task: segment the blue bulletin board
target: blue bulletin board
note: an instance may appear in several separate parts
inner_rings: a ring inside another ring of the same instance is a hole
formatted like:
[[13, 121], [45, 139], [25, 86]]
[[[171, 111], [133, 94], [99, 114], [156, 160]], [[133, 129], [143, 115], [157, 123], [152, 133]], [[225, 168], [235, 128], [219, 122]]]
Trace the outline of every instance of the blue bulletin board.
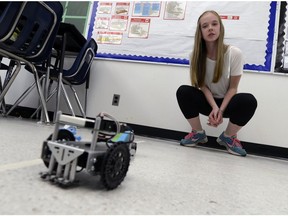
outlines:
[[239, 47], [242, 51], [245, 57], [244, 70], [268, 72], [272, 71], [273, 54], [273, 44], [275, 44], [276, 16], [277, 2], [255, 1], [239, 2], [229, 1], [209, 2], [201, 1], [197, 2], [191, 1], [146, 1], [135, 1], [127, 2], [117, 1], [105, 2], [101, 1], [93, 3], [88, 34], [88, 38], [93, 37], [97, 42], [99, 47], [97, 57], [121, 60], [142, 61], [154, 63], [189, 65], [189, 56], [192, 51], [197, 20], [200, 14], [206, 10], [215, 10], [220, 14], [225, 28], [225, 43]]

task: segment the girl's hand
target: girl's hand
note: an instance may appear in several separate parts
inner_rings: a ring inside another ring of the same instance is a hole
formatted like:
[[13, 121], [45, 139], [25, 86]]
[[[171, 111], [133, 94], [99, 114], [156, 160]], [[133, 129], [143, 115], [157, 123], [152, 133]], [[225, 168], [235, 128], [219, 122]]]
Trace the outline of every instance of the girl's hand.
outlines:
[[217, 116], [217, 121], [219, 126], [222, 122], [223, 124], [223, 111], [219, 109]]
[[208, 117], [209, 117], [207, 125], [208, 124], [210, 126], [216, 127], [218, 126], [218, 122], [217, 120], [218, 118], [219, 108], [216, 108], [212, 110]]
[[218, 125], [220, 125], [223, 121], [223, 113], [218, 107], [217, 109], [213, 109], [210, 114], [209, 116], [208, 123], [207, 123], [209, 126], [218, 127]]

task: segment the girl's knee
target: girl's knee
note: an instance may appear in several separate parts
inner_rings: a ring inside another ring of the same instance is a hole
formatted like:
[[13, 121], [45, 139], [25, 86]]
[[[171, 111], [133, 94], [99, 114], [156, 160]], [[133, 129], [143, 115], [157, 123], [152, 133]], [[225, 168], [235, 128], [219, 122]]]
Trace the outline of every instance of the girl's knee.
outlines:
[[236, 98], [234, 99], [238, 100], [241, 105], [242, 106], [244, 106], [241, 108], [247, 108], [249, 107], [251, 109], [256, 110], [257, 106], [258, 105], [257, 100], [254, 96], [253, 94], [249, 93], [240, 93], [236, 95], [235, 94]]
[[186, 85], [182, 85], [177, 89], [176, 94], [177, 98], [187, 97], [187, 96], [191, 94], [190, 91], [191, 93], [191, 88], [193, 88], [192, 86]]
[[182, 93], [184, 90], [184, 92], [187, 91], [188, 88], [189, 90], [190, 86], [186, 85], [182, 85], [177, 89], [176, 93], [179, 94], [177, 93]]
[[254, 96], [255, 95], [249, 94], [251, 93], [246, 93], [246, 99], [247, 97], [246, 101], [247, 99], [247, 105], [248, 105], [252, 108], [253, 107], [255, 111], [258, 105], [257, 100]]

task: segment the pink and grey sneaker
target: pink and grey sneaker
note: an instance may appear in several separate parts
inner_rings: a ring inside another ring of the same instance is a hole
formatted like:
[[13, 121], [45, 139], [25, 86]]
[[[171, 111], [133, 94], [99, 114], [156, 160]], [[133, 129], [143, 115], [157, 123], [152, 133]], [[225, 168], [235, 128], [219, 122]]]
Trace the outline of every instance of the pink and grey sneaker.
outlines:
[[246, 156], [247, 154], [245, 150], [242, 146], [240, 142], [237, 138], [236, 136], [228, 137], [224, 136], [224, 131], [217, 139], [217, 141], [220, 145], [225, 146], [228, 152], [235, 155]]
[[205, 131], [202, 133], [198, 133], [197, 131], [193, 130], [192, 131], [192, 132], [185, 136], [185, 138], [180, 141], [180, 145], [184, 146], [188, 146], [191, 147], [195, 146], [200, 143], [203, 144], [209, 141], [208, 140], [208, 139], [206, 135]]

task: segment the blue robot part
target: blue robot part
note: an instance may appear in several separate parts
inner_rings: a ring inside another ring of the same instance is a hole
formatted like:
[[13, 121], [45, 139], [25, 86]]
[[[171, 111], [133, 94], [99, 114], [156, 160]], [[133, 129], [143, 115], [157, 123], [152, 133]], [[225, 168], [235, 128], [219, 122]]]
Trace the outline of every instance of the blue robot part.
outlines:
[[72, 125], [64, 125], [63, 129], [65, 129], [71, 132], [74, 136], [76, 141], [79, 141], [83, 138], [81, 136], [77, 135], [77, 127]]

